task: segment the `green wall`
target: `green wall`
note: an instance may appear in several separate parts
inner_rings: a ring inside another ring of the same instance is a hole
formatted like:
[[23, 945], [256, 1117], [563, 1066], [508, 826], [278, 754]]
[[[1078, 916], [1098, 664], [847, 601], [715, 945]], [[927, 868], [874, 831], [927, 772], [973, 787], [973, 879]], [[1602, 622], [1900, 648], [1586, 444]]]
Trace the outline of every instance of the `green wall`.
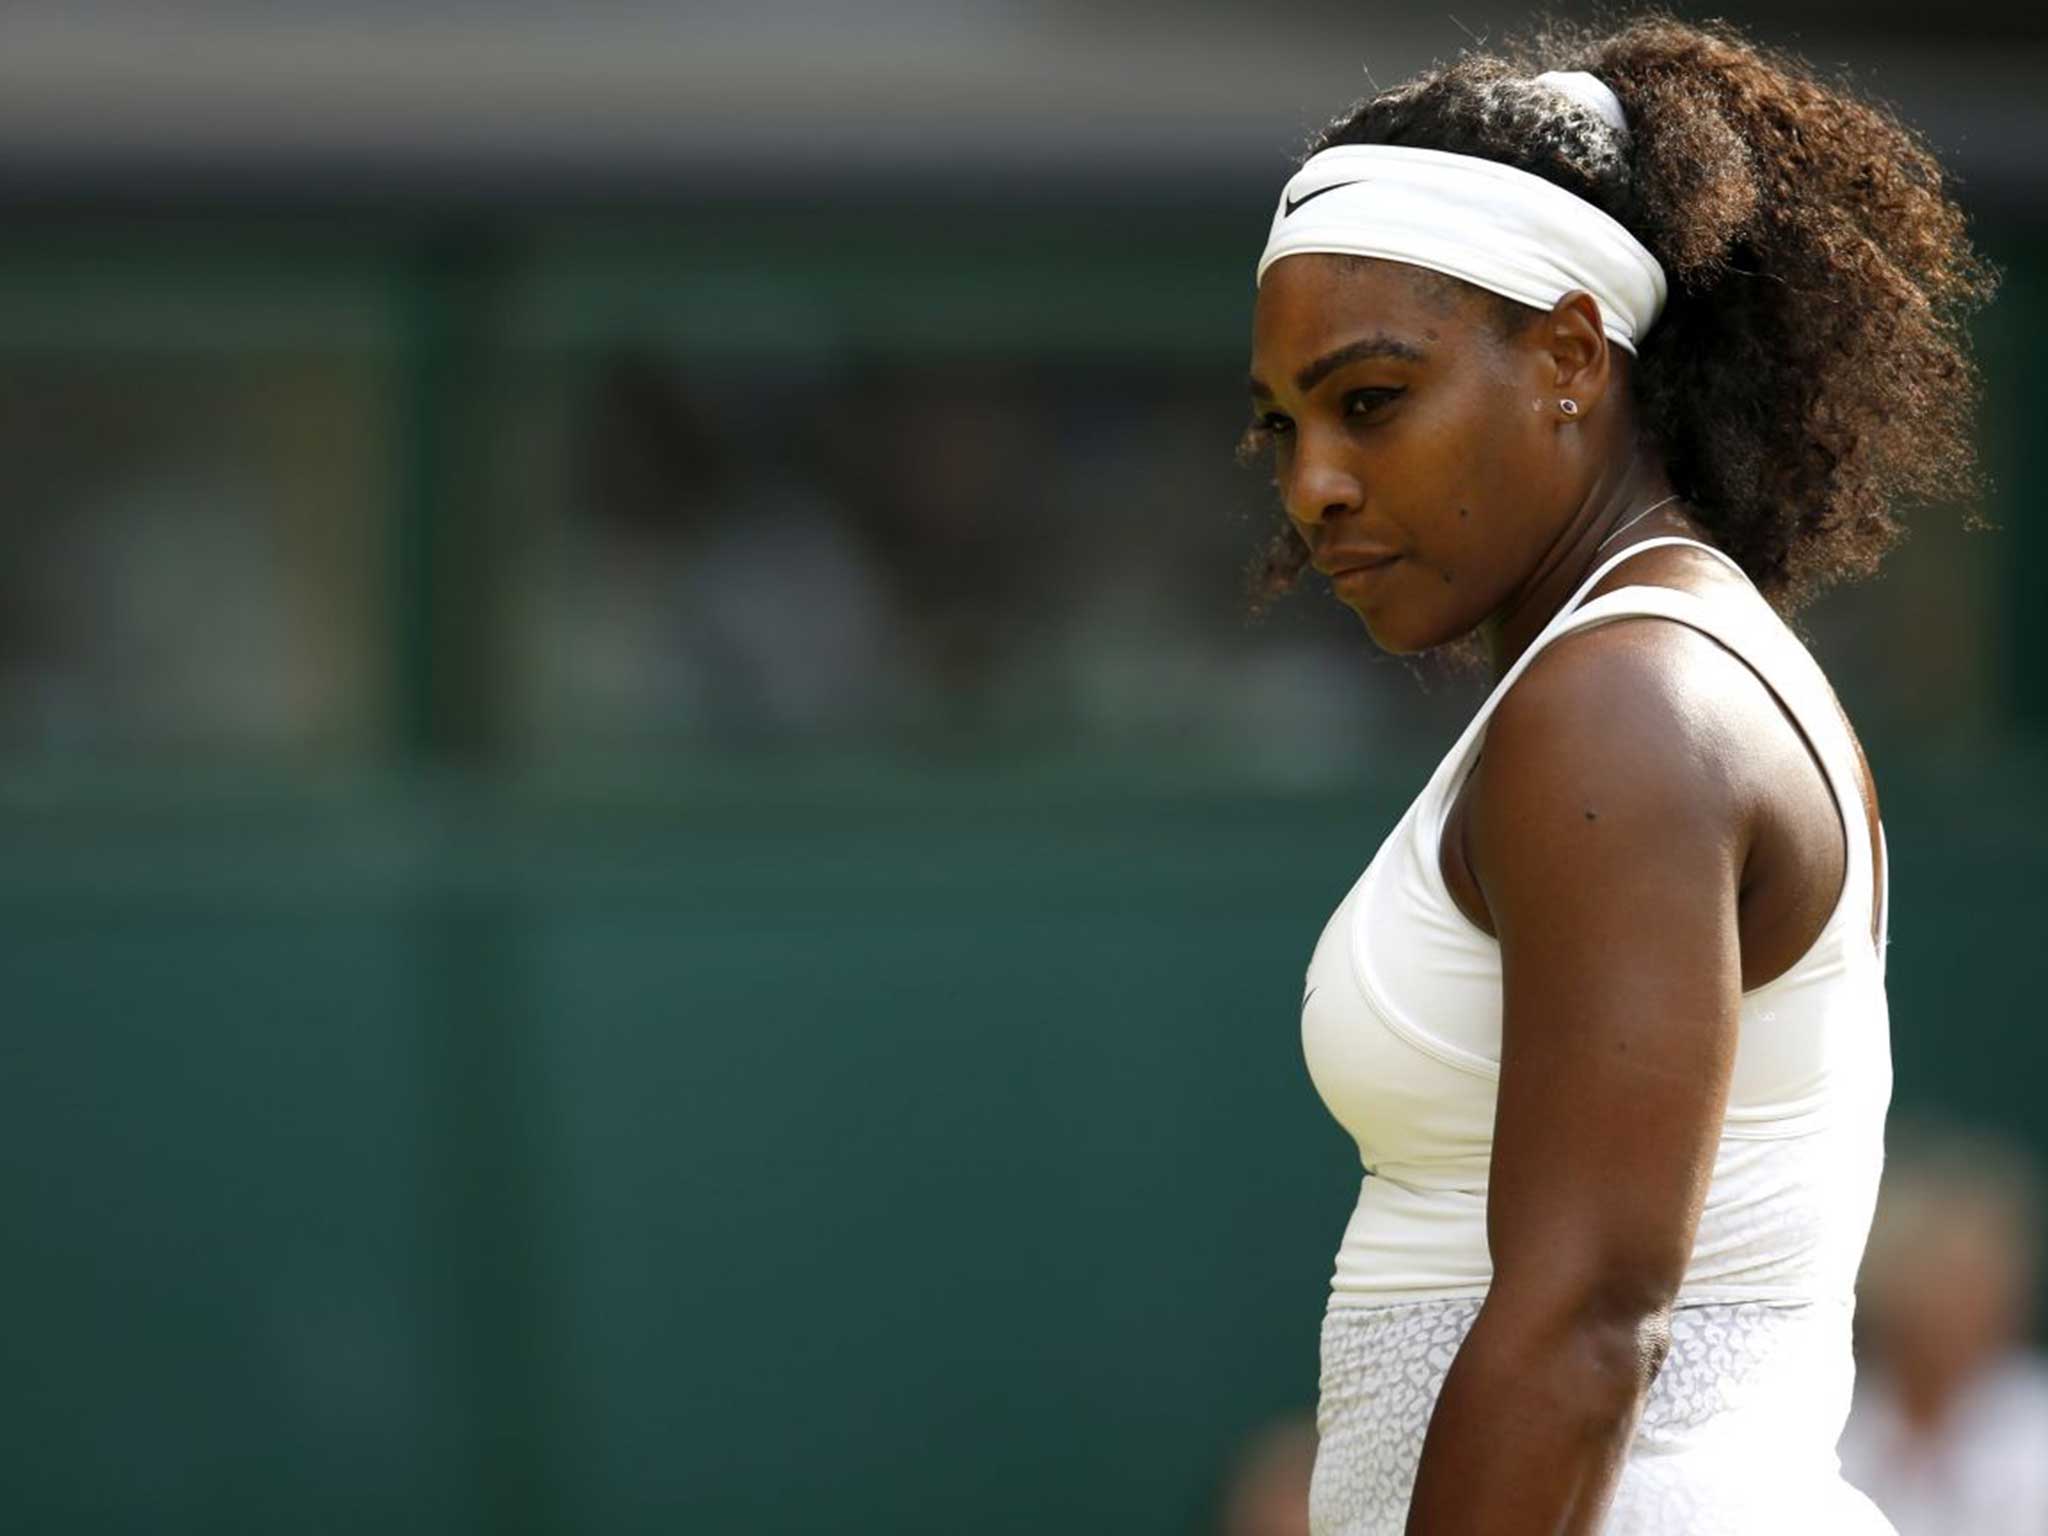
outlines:
[[[1322, 921], [1400, 801], [1392, 781], [1341, 798], [1256, 795], [1161, 772], [1097, 784], [1000, 772], [698, 790], [658, 802], [465, 794], [444, 785], [403, 797], [56, 809], [16, 822], [0, 887], [0, 956], [16, 1017], [0, 1093], [10, 1298], [0, 1482], [24, 1527], [49, 1530], [1178, 1531], [1197, 1530], [1221, 1455], [1252, 1424], [1312, 1399], [1322, 1286], [1357, 1177], [1353, 1151], [1316, 1102], [1299, 1061], [1294, 985]], [[1892, 963], [1900, 1111], [1957, 1111], [2038, 1141], [2039, 1024], [2029, 952], [2048, 921], [2048, 848], [2020, 762], [1963, 812], [1940, 781], [1888, 785], [1898, 890]]]

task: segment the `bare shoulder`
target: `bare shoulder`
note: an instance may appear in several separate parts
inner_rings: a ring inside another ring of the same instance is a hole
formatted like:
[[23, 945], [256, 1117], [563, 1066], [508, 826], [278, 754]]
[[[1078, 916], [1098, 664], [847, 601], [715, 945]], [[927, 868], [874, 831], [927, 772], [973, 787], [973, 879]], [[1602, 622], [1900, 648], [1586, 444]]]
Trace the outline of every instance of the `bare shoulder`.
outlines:
[[1471, 791], [1476, 835], [1506, 817], [1519, 820], [1571, 810], [1584, 822], [1655, 829], [1703, 820], [1727, 830], [1749, 809], [1747, 745], [1768, 702], [1746, 665], [1705, 634], [1683, 624], [1647, 616], [1620, 618], [1564, 636], [1544, 649], [1503, 697], [1490, 720]]
[[[1802, 952], [1839, 887], [1841, 852], [1829, 792], [1799, 733], [1747, 662], [1692, 625], [1647, 615], [1622, 617], [1565, 635], [1538, 654], [1495, 708], [1478, 761], [1446, 828], [1441, 860], [1451, 896], [1474, 923], [1505, 942], [1520, 910], [1524, 927], [1568, 920], [1597, 930], [1627, 914], [1595, 911], [1597, 903], [1642, 907], [1645, 881], [1687, 887], [1709, 904], [1691, 917], [1710, 926], [1723, 903], [1736, 903], [1744, 937], [1744, 985], [1766, 981]], [[1700, 582], [1698, 568], [1653, 573], [1709, 602], [1758, 606], [1757, 621], [1769, 618], [1753, 590], [1730, 573], [1731, 587]]]
[[[1815, 746], [1764, 676], [1785, 679], [1792, 639], [1745, 581], [1666, 566], [1655, 575], [1721, 609], [1734, 650], [1691, 624], [1653, 616], [1623, 617], [1560, 637], [1534, 659], [1490, 719], [1484, 749], [1445, 838], [1446, 881], [1469, 916], [1500, 938], [1517, 902], [1573, 910], [1593, 920], [1584, 903], [1599, 899], [1642, 901], [1641, 878], [1683, 882], [1737, 902], [1743, 987], [1752, 989], [1778, 977], [1808, 951], [1839, 902], [1850, 855], [1844, 815]], [[1869, 843], [1878, 844], [1876, 795], [1845, 717], [1841, 723], [1855, 752]], [[1872, 859], [1872, 912], [1879, 910], [1884, 872]]]

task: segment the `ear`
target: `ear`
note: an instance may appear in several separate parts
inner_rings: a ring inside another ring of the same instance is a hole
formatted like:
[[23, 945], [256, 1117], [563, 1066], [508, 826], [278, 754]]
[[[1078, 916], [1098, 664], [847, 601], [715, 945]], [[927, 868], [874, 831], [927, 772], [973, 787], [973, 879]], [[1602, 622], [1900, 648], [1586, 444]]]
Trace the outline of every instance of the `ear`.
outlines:
[[1598, 302], [1586, 291], [1578, 288], [1561, 296], [1539, 326], [1540, 342], [1551, 358], [1557, 395], [1575, 398], [1584, 412], [1601, 402], [1612, 381], [1610, 344], [1604, 332]]

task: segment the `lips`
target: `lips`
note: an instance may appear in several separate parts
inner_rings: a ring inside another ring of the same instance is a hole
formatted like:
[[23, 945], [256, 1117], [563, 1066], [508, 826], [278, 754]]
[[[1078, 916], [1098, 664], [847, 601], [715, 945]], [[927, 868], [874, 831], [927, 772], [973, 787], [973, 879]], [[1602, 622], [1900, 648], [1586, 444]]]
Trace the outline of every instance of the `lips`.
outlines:
[[1312, 562], [1316, 568], [1332, 580], [1348, 574], [1380, 568], [1398, 559], [1398, 552], [1383, 549], [1362, 548], [1351, 550], [1319, 553]]

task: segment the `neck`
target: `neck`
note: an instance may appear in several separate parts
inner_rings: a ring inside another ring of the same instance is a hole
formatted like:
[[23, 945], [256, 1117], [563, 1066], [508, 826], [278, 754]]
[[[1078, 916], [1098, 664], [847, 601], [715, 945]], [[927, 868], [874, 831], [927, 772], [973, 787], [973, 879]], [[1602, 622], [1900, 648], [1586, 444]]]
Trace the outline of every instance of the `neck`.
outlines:
[[1588, 577], [1599, 562], [1645, 539], [1680, 532], [1696, 537], [1700, 533], [1675, 500], [1638, 519], [1642, 510], [1673, 494], [1662, 466], [1640, 453], [1628, 460], [1620, 471], [1596, 481], [1544, 551], [1533, 570], [1479, 630], [1496, 677], [1503, 676]]

